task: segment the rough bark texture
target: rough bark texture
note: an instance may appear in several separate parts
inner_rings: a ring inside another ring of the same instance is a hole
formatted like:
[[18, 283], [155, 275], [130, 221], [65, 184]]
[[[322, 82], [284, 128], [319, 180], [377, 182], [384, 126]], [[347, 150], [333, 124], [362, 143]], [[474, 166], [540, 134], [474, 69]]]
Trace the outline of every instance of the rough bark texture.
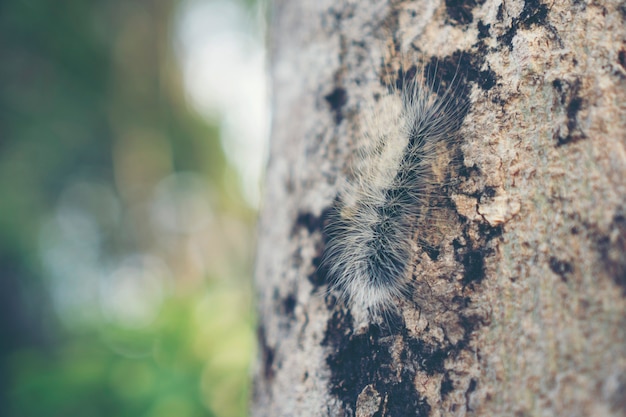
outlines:
[[[273, 5], [270, 46], [274, 101], [271, 150], [256, 272], [259, 319], [259, 357], [251, 406], [255, 416], [432, 416], [455, 415], [494, 416], [626, 416], [626, 4], [622, 1], [461, 0], [425, 1], [276, 0]], [[318, 267], [323, 248], [323, 219], [337, 194], [337, 178], [344, 174], [358, 127], [362, 99], [380, 90], [380, 59], [387, 39], [398, 46], [444, 62], [453, 57], [470, 90], [471, 106], [461, 129], [462, 166], [457, 169], [457, 181], [443, 189], [450, 206], [442, 212], [446, 225], [427, 245], [416, 244], [413, 300], [400, 301], [401, 315], [398, 326], [368, 325], [326, 292], [326, 276]]]

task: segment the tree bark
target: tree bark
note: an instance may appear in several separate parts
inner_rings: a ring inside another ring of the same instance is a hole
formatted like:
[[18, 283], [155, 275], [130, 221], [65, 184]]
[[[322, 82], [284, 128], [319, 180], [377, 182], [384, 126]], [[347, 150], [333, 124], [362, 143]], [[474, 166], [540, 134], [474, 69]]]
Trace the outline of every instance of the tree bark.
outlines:
[[[626, 3], [618, 1], [467, 0], [455, 1], [275, 1], [272, 10], [270, 50], [273, 99], [272, 135], [265, 202], [260, 221], [256, 278], [259, 319], [259, 356], [255, 374], [252, 410], [253, 416], [626, 416]], [[442, 189], [449, 204], [442, 214], [446, 221], [426, 244], [417, 238], [413, 271], [414, 295], [400, 302], [400, 321], [394, 327], [358, 319], [347, 305], [327, 292], [327, 277], [319, 265], [324, 246], [323, 225], [357, 136], [363, 100], [379, 89], [380, 64], [388, 42], [425, 60], [455, 58], [469, 91], [470, 106], [460, 131], [462, 162], [455, 181]]]

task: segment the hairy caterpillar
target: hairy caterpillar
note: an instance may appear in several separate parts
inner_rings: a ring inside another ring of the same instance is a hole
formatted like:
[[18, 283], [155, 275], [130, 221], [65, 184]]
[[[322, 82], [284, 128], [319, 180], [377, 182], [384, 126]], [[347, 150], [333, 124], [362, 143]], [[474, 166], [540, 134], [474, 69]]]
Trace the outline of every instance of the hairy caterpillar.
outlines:
[[410, 290], [409, 268], [413, 252], [413, 235], [416, 223], [425, 212], [424, 208], [429, 202], [435, 176], [433, 172], [433, 163], [441, 153], [441, 149], [454, 142], [467, 108], [467, 100], [462, 98], [457, 78], [458, 64], [451, 79], [444, 81], [437, 60], [417, 70], [414, 66], [408, 71], [399, 70], [396, 79], [387, 89], [387, 93], [380, 97], [367, 109], [348, 177], [340, 187], [340, 192], [325, 229], [326, 245], [322, 263], [330, 277], [331, 289], [337, 289], [350, 304], [361, 306], [374, 315], [395, 309], [395, 298], [408, 296]]

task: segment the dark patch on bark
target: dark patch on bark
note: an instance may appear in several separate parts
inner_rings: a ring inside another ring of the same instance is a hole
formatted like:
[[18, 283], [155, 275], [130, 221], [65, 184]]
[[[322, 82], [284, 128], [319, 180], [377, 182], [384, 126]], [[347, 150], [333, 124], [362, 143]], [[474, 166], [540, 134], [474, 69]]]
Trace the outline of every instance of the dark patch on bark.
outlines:
[[496, 73], [490, 69], [483, 71], [479, 71], [476, 80], [479, 86], [485, 91], [490, 90], [496, 83]]
[[479, 283], [483, 280], [485, 275], [484, 266], [484, 260], [485, 254], [483, 250], [473, 250], [464, 254], [457, 260], [463, 264], [465, 268], [463, 276], [463, 284], [468, 285], [472, 283]]
[[470, 383], [466, 392], [466, 393], [470, 394], [468, 393], [474, 392], [477, 386], [477, 381], [474, 379], [473, 378], [470, 382]]
[[470, 400], [469, 396], [470, 398], [471, 393], [475, 391], [477, 386], [477, 382], [475, 379], [471, 379], [468, 388], [465, 393], [466, 402], [468, 411], [473, 411], [473, 410], [469, 408]]
[[[455, 110], [459, 127], [468, 111], [470, 102], [469, 97], [471, 86], [468, 82], [476, 82], [481, 89], [488, 92], [496, 83], [496, 74], [490, 69], [482, 71], [478, 69], [484, 65], [484, 54], [472, 54], [461, 51], [456, 51], [451, 55], [442, 58], [432, 57], [424, 66], [423, 71], [433, 91], [440, 95], [447, 95], [447, 100], [452, 100], [450, 108]], [[413, 80], [417, 72], [417, 68], [413, 66], [399, 72], [393, 89], [401, 90], [404, 84]]]
[[[528, 29], [533, 25], [548, 26], [547, 17], [549, 9], [547, 5], [542, 3], [538, 0], [526, 0], [522, 11], [518, 17], [513, 19], [510, 29], [502, 35], [498, 37], [498, 41], [503, 44], [508, 46], [509, 50], [512, 50], [513, 46], [512, 41], [520, 27], [521, 28]], [[503, 18], [503, 10], [501, 5], [498, 11], [497, 17], [500, 22]], [[555, 32], [554, 28], [550, 27], [551, 32]]]
[[404, 370], [401, 374], [400, 379], [401, 383], [391, 385], [387, 392], [387, 412], [384, 417], [425, 416], [430, 415], [431, 408], [425, 399], [418, 395], [413, 383], [414, 374], [410, 371]]
[[342, 107], [347, 103], [347, 99], [348, 97], [347, 92], [344, 88], [340, 87], [336, 87], [333, 91], [324, 97], [330, 106], [331, 110], [334, 114], [335, 120], [336, 125], [339, 125], [343, 119]]
[[[462, 315], [460, 318], [460, 323], [464, 330], [464, 336], [462, 340], [457, 343], [457, 348], [466, 348], [469, 344], [470, 335], [479, 327], [483, 325], [488, 325], [490, 321], [488, 317], [481, 317], [474, 314], [468, 315]], [[467, 303], [467, 298], [465, 300]]]
[[626, 70], [626, 49], [622, 48], [618, 53], [618, 62], [621, 67]]
[[288, 331], [295, 322], [295, 309], [297, 302], [295, 292], [291, 292], [283, 297], [278, 290], [278, 288], [275, 288], [272, 297], [272, 304], [274, 307], [275, 315], [280, 318], [280, 327]]
[[547, 16], [549, 10], [547, 5], [542, 3], [538, 0], [526, 0], [523, 9], [518, 18], [520, 23], [527, 29], [531, 26], [535, 24], [540, 25], [545, 25]]
[[503, 22], [503, 14], [504, 2], [501, 2], [499, 6], [498, 5], [498, 10], [496, 15], [496, 19], [501, 22], [502, 20]]
[[367, 333], [355, 335], [352, 328], [352, 318], [348, 312], [336, 311], [329, 321], [326, 334], [322, 345], [331, 347], [334, 352], [327, 357], [327, 363], [331, 371], [330, 384], [330, 392], [343, 402], [347, 415], [355, 415], [357, 397], [365, 387], [371, 383], [386, 400], [386, 416], [427, 416], [430, 412], [430, 406], [418, 393], [414, 384], [415, 369], [407, 367], [398, 372], [398, 367], [405, 363], [415, 363], [431, 374], [442, 369], [446, 353], [416, 340], [409, 341], [405, 339], [405, 350], [401, 355], [402, 364], [395, 361], [391, 353], [395, 338], [382, 331], [380, 327], [372, 325]]
[[445, 2], [448, 15], [450, 19], [449, 23], [453, 25], [465, 25], [469, 24], [473, 22], [473, 17], [472, 10], [479, 4], [483, 4], [485, 0], [446, 0]]
[[[469, 59], [463, 59], [463, 52], [457, 51], [451, 55], [443, 58], [431, 57], [429, 61], [424, 64], [423, 69], [423, 73], [430, 90], [441, 96], [446, 96], [446, 100], [451, 102], [450, 110], [456, 112], [457, 117], [461, 122], [467, 112], [466, 109], [469, 103], [468, 97], [469, 97], [470, 88], [464, 75], [468, 72], [466, 67], [469, 63]], [[387, 85], [383, 79], [380, 80], [390, 91], [399, 90], [403, 90], [404, 86], [412, 82], [418, 73], [418, 67], [414, 65], [400, 70], [398, 70], [394, 85]]]
[[481, 174], [481, 170], [475, 165], [471, 166], [467, 166], [463, 165], [459, 167], [458, 171], [459, 177], [466, 181], [470, 180], [473, 176], [480, 176]]
[[[475, 72], [474, 63], [470, 55], [457, 50], [453, 54], [442, 59], [432, 58], [425, 68], [426, 74], [436, 74], [437, 79], [434, 85], [435, 89], [441, 92], [454, 95], [460, 108], [467, 108], [469, 101], [470, 85], [466, 82], [471, 79], [469, 75]], [[460, 123], [465, 116], [466, 110], [464, 114], [460, 114]]]
[[580, 110], [582, 106], [583, 102], [582, 97], [578, 96], [580, 82], [578, 81], [572, 91], [572, 97], [567, 107], [567, 113], [568, 121], [567, 125], [570, 132], [567, 138], [564, 139], [563, 142], [567, 141], [571, 141], [573, 136], [571, 132], [578, 125], [576, 118], [577, 114]]
[[488, 38], [490, 35], [489, 33], [491, 26], [490, 24], [484, 24], [482, 20], [479, 20], [477, 23], [478, 35], [478, 39], [481, 40]]
[[[497, 76], [495, 72], [490, 69], [484, 70], [480, 70], [484, 62], [484, 54], [470, 54], [457, 51], [445, 61], [448, 66], [446, 70], [447, 78], [450, 82], [460, 74], [464, 75], [467, 81], [475, 82], [484, 91], [489, 91], [496, 83]], [[470, 89], [469, 83], [464, 83], [464, 88], [462, 92], [462, 99], [468, 100]], [[438, 62], [433, 61], [435, 65]]]
[[[455, 252], [455, 260], [464, 266], [463, 281], [464, 286], [470, 286], [481, 283], [485, 276], [485, 258], [494, 254], [494, 249], [488, 246], [490, 241], [501, 236], [504, 232], [503, 225], [491, 226], [487, 221], [476, 223], [477, 222], [466, 223], [463, 233], [464, 241], [457, 239], [453, 240], [452, 244]], [[478, 233], [471, 233], [470, 228], [476, 228]], [[478, 195], [486, 195], [484, 191]], [[478, 235], [479, 239], [472, 237]]]
[[605, 236], [601, 236], [597, 241], [597, 244], [602, 263], [606, 271], [617, 285], [621, 287], [623, 295], [626, 296], [626, 215], [623, 209], [620, 209], [613, 219], [610, 225], [609, 231]]
[[566, 106], [566, 112], [567, 120], [565, 129], [559, 128], [555, 134], [556, 146], [558, 147], [572, 143], [587, 137], [578, 126], [577, 115], [584, 103], [583, 99], [580, 95], [581, 83], [580, 79], [576, 79], [572, 83], [562, 79], [555, 79], [552, 84], [559, 97], [560, 104]]
[[326, 265], [322, 262], [324, 249], [323, 242], [319, 245], [316, 245], [316, 251], [317, 255], [313, 258], [312, 263], [314, 268], [314, 272], [308, 276], [308, 280], [313, 286], [315, 290], [321, 286], [328, 283], [327, 275], [328, 277], [328, 271]]
[[312, 263], [315, 269], [313, 273], [308, 276], [309, 282], [314, 286], [314, 290], [328, 283], [328, 270], [327, 265], [323, 262], [324, 250], [330, 238], [327, 226], [331, 216], [336, 215], [338, 201], [335, 201], [332, 206], [324, 210], [318, 218], [316, 218], [314, 230], [321, 230], [322, 238], [316, 246], [316, 256], [313, 258]]
[[[480, 67], [481, 69], [484, 64], [484, 59], [491, 49], [486, 42], [486, 39], [490, 37], [490, 32], [491, 24], [484, 24], [481, 19], [477, 23], [478, 34], [477, 41], [473, 46], [476, 50], [474, 54], [477, 64], [480, 56]], [[480, 78], [477, 82], [483, 90], [490, 90], [495, 84], [496, 76], [494, 72], [490, 70], [488, 63], [488, 70], [482, 72]]]
[[495, 238], [500, 237], [504, 233], [504, 229], [502, 224], [496, 226], [492, 226], [485, 222], [478, 225], [478, 229], [480, 234], [485, 240], [487, 242]]
[[[457, 238], [452, 241], [456, 261], [464, 266], [462, 282], [464, 286], [472, 286], [481, 283], [486, 274], [485, 267], [485, 258], [494, 254], [495, 252], [492, 246], [489, 242], [503, 235], [504, 229], [503, 225], [492, 226], [487, 221], [477, 222], [470, 222], [464, 217], [459, 214], [460, 221], [465, 223], [463, 227], [462, 238]], [[495, 197], [497, 193], [496, 189], [492, 187], [486, 186], [482, 190], [468, 195], [479, 201]], [[459, 178], [465, 178], [468, 182], [472, 177], [482, 175], [477, 167], [462, 167], [459, 171]]]
[[[454, 382], [445, 368], [446, 358], [455, 357], [462, 350], [468, 348], [471, 335], [479, 325], [484, 324], [484, 320], [476, 316], [464, 316], [462, 310], [469, 305], [469, 299], [460, 296], [455, 298], [451, 304], [451, 308], [458, 309], [458, 321], [464, 332], [462, 339], [455, 344], [445, 341], [438, 345], [428, 343], [421, 339], [411, 337], [405, 327], [385, 329], [372, 324], [364, 334], [354, 334], [350, 312], [344, 309], [335, 311], [327, 325], [327, 330], [321, 345], [330, 347], [331, 352], [326, 361], [331, 373], [329, 388], [331, 393], [343, 403], [347, 415], [354, 415], [358, 396], [366, 386], [371, 384], [386, 399], [384, 416], [428, 416], [432, 408], [421, 395], [414, 383], [418, 371], [423, 372], [430, 376], [444, 374], [440, 390], [442, 398], [454, 390]], [[398, 355], [391, 353], [398, 348], [402, 349]]]
[[263, 325], [259, 325], [257, 331], [257, 336], [259, 348], [261, 352], [262, 360], [262, 371], [264, 376], [264, 380], [267, 385], [271, 384], [275, 375], [274, 363], [275, 355], [275, 351], [268, 345], [265, 332], [265, 329]]
[[[459, 322], [464, 330], [463, 338], [454, 345], [444, 341], [441, 345], [433, 345], [422, 340], [410, 337], [406, 329], [401, 329], [397, 332], [383, 332], [379, 326], [371, 325], [365, 334], [354, 334], [350, 313], [344, 310], [335, 312], [329, 321], [322, 345], [330, 347], [333, 353], [328, 356], [326, 361], [331, 373], [329, 389], [332, 394], [342, 401], [347, 415], [354, 415], [358, 396], [366, 386], [371, 384], [386, 399], [384, 416], [428, 416], [432, 408], [420, 394], [414, 383], [417, 372], [421, 371], [430, 376], [444, 374], [440, 390], [442, 399], [454, 390], [454, 382], [445, 368], [445, 362], [447, 358], [456, 356], [462, 349], [468, 349], [471, 334], [480, 325], [485, 323], [479, 317], [459, 315]], [[462, 297], [457, 297], [458, 304], [462, 309], [468, 302]], [[398, 358], [393, 356], [392, 350], [402, 348]]]
[[307, 277], [309, 281], [313, 286], [315, 290], [321, 286], [328, 283], [327, 277], [328, 273], [327, 269], [322, 262], [322, 250], [319, 251], [320, 255], [313, 258], [313, 266], [315, 267], [315, 271]]
[[566, 282], [568, 277], [573, 271], [573, 265], [569, 262], [564, 260], [560, 260], [552, 255], [549, 260], [549, 264], [550, 268], [554, 273], [560, 277], [562, 281]]
[[352, 323], [352, 316], [349, 310], [341, 309], [336, 309], [329, 320], [327, 326], [325, 336], [321, 344], [324, 345], [337, 345], [341, 343], [342, 339], [353, 332]]
[[[447, 94], [455, 98], [455, 108], [458, 113], [459, 128], [468, 111], [470, 102], [469, 95], [471, 88], [469, 82], [475, 82], [484, 92], [488, 91], [496, 85], [497, 79], [496, 73], [489, 68], [486, 70], [480, 70], [483, 66], [486, 53], [486, 46], [479, 42], [478, 48], [480, 53], [474, 54], [458, 51], [447, 57], [438, 59], [434, 57], [425, 65], [424, 70], [425, 74], [429, 77], [434, 78], [432, 81], [433, 89], [441, 94]], [[415, 68], [411, 68], [406, 72], [415, 71]], [[401, 88], [401, 85], [397, 85], [396, 88]], [[409, 76], [406, 79], [410, 80]]]
[[471, 301], [468, 297], [464, 297], [457, 295], [452, 298], [452, 302], [456, 305], [457, 305], [461, 308], [466, 308], [470, 305]]
[[[329, 214], [333, 209], [332, 207], [323, 211], [320, 216], [316, 216], [308, 212], [300, 213], [297, 217], [291, 232], [292, 238], [298, 231], [303, 228], [307, 230], [309, 234], [313, 234], [319, 230], [323, 238], [316, 243], [316, 254], [312, 261], [314, 272], [309, 275], [308, 279], [314, 287], [314, 290], [327, 283], [327, 270], [322, 262], [324, 249], [328, 237], [325, 232], [325, 227]], [[299, 251], [294, 254], [296, 263], [298, 262]]]
[[422, 245], [422, 247], [427, 254], [431, 260], [436, 261], [438, 258], [440, 254], [440, 249], [439, 247], [435, 247], [424, 245]]
[[457, 349], [455, 347], [448, 345], [443, 347], [427, 344], [422, 340], [409, 337], [405, 335], [405, 342], [408, 349], [403, 352], [403, 362], [408, 363], [415, 363], [419, 364], [420, 368], [429, 375], [444, 373], [444, 360]]
[[289, 293], [283, 300], [281, 306], [282, 304], [282, 311], [284, 315], [291, 319], [295, 318], [294, 312], [297, 301], [295, 296], [293, 293]]
[[454, 390], [454, 384], [451, 378], [450, 377], [448, 372], [446, 372], [443, 378], [440, 389], [440, 395], [442, 400], [444, 400], [447, 395]]
[[323, 219], [324, 213], [320, 216], [316, 216], [309, 212], [302, 212], [298, 214], [292, 230], [291, 235], [295, 235], [298, 230], [304, 228], [308, 231], [309, 234], [312, 234], [317, 231], [322, 231], [323, 227]]
[[567, 94], [565, 94], [564, 89], [564, 81], [560, 79], [555, 79], [552, 83], [553, 86], [559, 95], [560, 105], [564, 105], [567, 100]]
[[482, 195], [488, 198], [492, 198], [495, 197], [496, 193], [496, 189], [494, 187], [486, 186], [483, 191]]

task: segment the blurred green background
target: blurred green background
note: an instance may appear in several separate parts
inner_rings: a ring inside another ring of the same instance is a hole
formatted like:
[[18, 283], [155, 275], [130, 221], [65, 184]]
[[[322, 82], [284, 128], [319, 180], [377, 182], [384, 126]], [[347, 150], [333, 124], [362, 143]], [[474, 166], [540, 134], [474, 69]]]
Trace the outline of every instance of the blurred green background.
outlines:
[[10, 0], [0, 4], [0, 417], [100, 416], [167, 417], [247, 415], [250, 367], [254, 354], [254, 314], [251, 283], [254, 234], [265, 132], [262, 24], [256, 3], [231, 0]]

